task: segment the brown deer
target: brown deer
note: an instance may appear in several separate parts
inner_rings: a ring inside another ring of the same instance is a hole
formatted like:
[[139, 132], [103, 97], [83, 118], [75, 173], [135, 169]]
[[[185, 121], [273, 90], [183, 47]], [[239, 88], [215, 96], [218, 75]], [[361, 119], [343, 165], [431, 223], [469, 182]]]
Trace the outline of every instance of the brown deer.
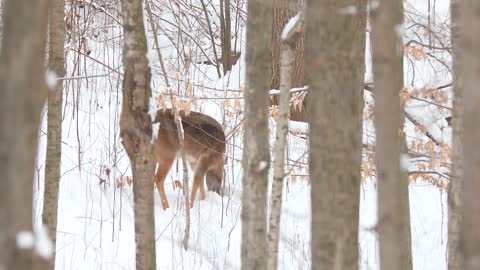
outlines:
[[[223, 179], [223, 168], [225, 157], [225, 136], [223, 128], [216, 120], [209, 116], [198, 112], [191, 112], [187, 116], [184, 111], [180, 111], [184, 133], [184, 152], [187, 160], [194, 172], [194, 180], [191, 194], [190, 207], [193, 207], [196, 194], [200, 187], [201, 200], [206, 199], [206, 195], [203, 182], [206, 175], [207, 189], [216, 192], [220, 195]], [[180, 147], [177, 133], [177, 129], [172, 109], [161, 109], [157, 111], [155, 122], [160, 124], [158, 135], [154, 144], [154, 152], [158, 167], [155, 176], [155, 183], [161, 198], [163, 210], [169, 207], [164, 188], [165, 179], [173, 163], [180, 151]]]

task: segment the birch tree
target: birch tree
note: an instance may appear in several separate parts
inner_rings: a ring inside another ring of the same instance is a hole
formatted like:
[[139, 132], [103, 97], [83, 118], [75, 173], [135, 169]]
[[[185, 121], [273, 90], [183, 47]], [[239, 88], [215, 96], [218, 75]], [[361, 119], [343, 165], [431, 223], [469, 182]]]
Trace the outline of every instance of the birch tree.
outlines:
[[[57, 84], [53, 90], [48, 92], [47, 137], [47, 147], [45, 169], [45, 185], [43, 211], [43, 222], [48, 228], [49, 235], [53, 243], [55, 249], [56, 237], [59, 185], [61, 168], [61, 145], [62, 123], [62, 106], [63, 84], [63, 80], [57, 80]], [[64, 24], [64, 0], [51, 0], [52, 4], [49, 10], [49, 62], [48, 67], [50, 72], [54, 72], [57, 77], [65, 77], [64, 44], [64, 35], [65, 31]], [[55, 266], [55, 252], [52, 259], [52, 270]]]
[[480, 150], [478, 144], [478, 138], [480, 138], [480, 125], [478, 125], [478, 117], [480, 114], [480, 92], [478, 91], [480, 68], [480, 62], [478, 56], [478, 49], [480, 45], [480, 2], [475, 0], [458, 1], [458, 36], [455, 55], [461, 54], [458, 65], [459, 77], [460, 79], [463, 110], [460, 115], [463, 126], [463, 182], [462, 196], [463, 200], [461, 205], [462, 209], [461, 225], [460, 230], [460, 249], [462, 253], [463, 269], [468, 270], [479, 269], [480, 265], [480, 229], [480, 203], [478, 195], [480, 191]]
[[242, 211], [241, 215], [242, 223], [242, 232], [241, 255], [242, 269], [266, 269], [266, 264], [265, 256], [266, 252], [266, 237], [267, 229], [266, 225], [267, 191], [269, 164], [270, 160], [269, 147], [269, 134], [268, 130], [270, 77], [263, 75], [271, 69], [270, 37], [272, 5], [272, 0], [250, 0], [248, 4], [247, 31], [246, 58], [246, 87], [244, 96], [245, 107], [243, 166], [244, 174], [243, 178]]
[[295, 46], [304, 29], [303, 15], [299, 14], [298, 16], [292, 19], [295, 23], [291, 29], [287, 29], [282, 36], [281, 63], [281, 72], [279, 102], [279, 114], [276, 129], [276, 135], [274, 151], [274, 163], [270, 213], [268, 234], [267, 241], [268, 245], [267, 268], [272, 270], [277, 269], [278, 253], [278, 246], [279, 242], [282, 198], [285, 176], [284, 166], [285, 150], [287, 143], [287, 138], [289, 115], [290, 90], [292, 86], [292, 71], [294, 66], [295, 56]]
[[400, 105], [399, 93], [403, 86], [403, 56], [401, 31], [403, 19], [403, 0], [386, 0], [380, 2], [378, 7], [373, 14], [372, 38], [373, 48], [373, 67], [375, 79], [375, 110], [376, 148], [375, 156], [377, 171], [378, 199], [378, 224], [380, 259], [382, 269], [394, 269], [403, 270], [412, 269], [409, 203], [408, 190], [408, 176], [405, 168], [401, 168], [401, 157], [405, 144], [403, 132], [403, 110]]
[[306, 10], [306, 74], [309, 87], [309, 102], [316, 106], [310, 106], [308, 113], [310, 128], [310, 170], [312, 221], [312, 269], [358, 269], [358, 236], [359, 214], [360, 172], [362, 153], [362, 131], [363, 85], [366, 12], [366, 0], [354, 0], [320, 1], [308, 0]]
[[0, 253], [0, 269], [44, 269], [47, 265], [45, 259], [38, 256], [34, 251], [35, 235], [33, 231], [32, 209], [34, 168], [36, 156], [38, 130], [40, 121], [40, 114], [46, 93], [45, 74], [44, 64], [48, 1], [44, 0], [5, 0], [3, 36], [0, 54], [0, 77], [2, 98], [0, 102], [0, 170], [3, 176], [3, 182], [0, 203], [0, 245], [3, 249]]
[[463, 142], [462, 103], [462, 88], [461, 81], [462, 72], [460, 71], [461, 63], [461, 54], [458, 48], [459, 37], [458, 20], [459, 16], [458, 12], [459, 0], [451, 0], [451, 26], [453, 53], [453, 70], [454, 76], [453, 85], [454, 93], [452, 123], [452, 160], [453, 166], [452, 175], [452, 179], [449, 183], [448, 198], [448, 269], [453, 270], [464, 270], [462, 256], [460, 249], [460, 240], [461, 212], [463, 175], [462, 170], [463, 165], [462, 140]]
[[155, 165], [152, 142], [152, 120], [149, 114], [151, 98], [151, 91], [150, 86], [151, 72], [148, 66], [147, 56], [147, 44], [143, 19], [142, 0], [122, 0], [122, 9], [124, 33], [124, 42], [123, 59], [124, 71], [122, 111], [120, 118], [120, 133], [123, 144], [130, 160], [133, 179], [135, 230], [136, 252], [136, 270], [156, 269], [155, 248], [154, 205], [153, 194], [153, 181]]

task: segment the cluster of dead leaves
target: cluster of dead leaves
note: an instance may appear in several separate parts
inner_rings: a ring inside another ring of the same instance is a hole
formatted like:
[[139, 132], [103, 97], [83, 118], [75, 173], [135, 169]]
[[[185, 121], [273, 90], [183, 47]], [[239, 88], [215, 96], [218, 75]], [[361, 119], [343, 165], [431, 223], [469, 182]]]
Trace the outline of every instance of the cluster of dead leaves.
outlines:
[[187, 116], [191, 113], [192, 109], [196, 109], [197, 105], [195, 101], [191, 99], [187, 98], [188, 99], [180, 99], [176, 96], [172, 95], [167, 95], [161, 94], [155, 97], [157, 109], [161, 109], [165, 110], [170, 106], [167, 106], [167, 98], [170, 102], [168, 103], [172, 104], [172, 108], [177, 108], [183, 111], [184, 111]]
[[449, 99], [449, 96], [447, 92], [437, 88], [421, 88], [419, 89], [413, 89], [410, 94], [411, 97], [413, 97], [427, 100], [439, 106], [436, 107], [440, 110], [443, 108], [441, 107], [446, 105]]
[[115, 180], [115, 187], [118, 188], [123, 188], [127, 186], [130, 187], [133, 183], [133, 178], [129, 176], [122, 176], [120, 177], [116, 177]]
[[418, 61], [423, 61], [427, 60], [427, 55], [423, 47], [415, 45], [410, 45], [408, 46], [403, 46], [403, 52], [406, 57], [410, 57]]
[[[111, 174], [111, 169], [107, 166], [102, 166], [102, 172], [100, 176], [98, 176], [99, 180], [99, 185], [104, 187], [105, 189], [106, 185], [110, 184]], [[115, 188], [123, 188], [127, 186], [131, 186], [133, 182], [133, 178], [130, 176], [121, 175], [123, 176], [119, 176], [115, 177]]]
[[290, 106], [299, 111], [302, 111], [303, 109], [303, 103], [305, 96], [305, 92], [299, 92], [297, 93], [292, 93], [292, 95], [290, 101]]
[[416, 183], [420, 181], [428, 183], [438, 188], [443, 191], [448, 191], [448, 181], [442, 179], [442, 177], [429, 173], [423, 173], [419, 172], [421, 173], [415, 173], [409, 176], [410, 183], [414, 182]]

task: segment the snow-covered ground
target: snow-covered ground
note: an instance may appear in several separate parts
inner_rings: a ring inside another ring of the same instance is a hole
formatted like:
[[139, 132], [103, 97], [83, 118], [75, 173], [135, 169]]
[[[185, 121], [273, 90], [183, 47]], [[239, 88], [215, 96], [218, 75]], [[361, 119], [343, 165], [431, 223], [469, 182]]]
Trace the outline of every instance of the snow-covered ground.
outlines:
[[[100, 38], [89, 42], [92, 58], [105, 60], [109, 68], [88, 59], [81, 65], [82, 71], [71, 69], [75, 60], [67, 53], [68, 76], [96, 75], [109, 74], [87, 80], [66, 80], [68, 90], [64, 94], [65, 102], [62, 144], [62, 174], [60, 186], [56, 256], [56, 269], [135, 269], [135, 253], [132, 187], [126, 183], [118, 182], [117, 177], [130, 175], [128, 159], [120, 143], [118, 122], [121, 98], [121, 67], [121, 49], [118, 45], [106, 42]], [[163, 211], [157, 191], [155, 195], [155, 213], [157, 269], [240, 269], [241, 222], [240, 218], [241, 200], [241, 132], [232, 137], [227, 147], [227, 154], [230, 160], [225, 167], [228, 196], [221, 197], [215, 193], [208, 192], [205, 200], [196, 202], [191, 214], [192, 227], [188, 251], [183, 249], [182, 242], [185, 227], [184, 206], [180, 189], [173, 189], [173, 180], [180, 179], [181, 168], [174, 165], [164, 185], [171, 208]], [[447, 210], [446, 193], [427, 183], [417, 182], [410, 185], [410, 199], [414, 269], [439, 270], [446, 269], [447, 251]], [[300, 176], [290, 180], [284, 190], [279, 253], [279, 269], [311, 269], [310, 248], [310, 186], [305, 176], [305, 167], [295, 171]], [[360, 186], [360, 230], [359, 241], [361, 270], [379, 269], [377, 236], [374, 230], [376, 222], [376, 190], [374, 182], [368, 179]], [[192, 80], [197, 90], [211, 97], [221, 97], [228, 93], [211, 89], [243, 89], [245, 64], [243, 57], [225, 78], [215, 80], [216, 73], [212, 66], [200, 65], [185, 73], [180, 72], [181, 68], [172, 64], [167, 67], [179, 71], [180, 75]], [[43, 183], [46, 136], [41, 131], [35, 187], [34, 213], [36, 225], [40, 227], [43, 198]], [[413, 103], [408, 109], [442, 141], [449, 142], [452, 137], [448, 129], [439, 129], [438, 119], [431, 118], [436, 112], [430, 108]], [[226, 107], [235, 108], [233, 98], [228, 105], [223, 100], [199, 101], [198, 109], [211, 115], [221, 122], [226, 122], [228, 134], [242, 118], [225, 118], [221, 111]], [[288, 155], [293, 160], [302, 157], [306, 150], [305, 140], [291, 135]], [[152, 89], [156, 95], [164, 90], [154, 53], [150, 51], [149, 56], [153, 71]], [[445, 82], [437, 78], [442, 74], [430, 74], [425, 70], [425, 76], [417, 76], [415, 84]], [[161, 49], [166, 59], [172, 59], [172, 53], [168, 40], [161, 39]], [[367, 47], [367, 64], [366, 81], [372, 81], [370, 51]], [[298, 123], [291, 123], [290, 129], [305, 130], [305, 126]], [[119, 28], [113, 25], [108, 36], [117, 37]], [[411, 124], [407, 123], [406, 133], [418, 135]], [[373, 126], [367, 123], [364, 127], [367, 134], [373, 133]], [[375, 139], [364, 137], [364, 143], [373, 144]], [[364, 96], [367, 102], [374, 103], [368, 93]], [[41, 130], [46, 131], [45, 118]]]
[[[114, 179], [122, 174], [129, 175], [128, 160], [120, 145], [118, 136], [118, 106], [116, 92], [98, 91], [92, 101], [90, 92], [85, 91], [80, 102], [80, 109], [73, 114], [73, 106], [70, 101], [66, 107], [63, 129], [62, 158], [62, 174], [60, 189], [56, 259], [56, 269], [135, 269], [135, 249], [133, 219], [133, 200], [132, 187], [125, 183], [121, 188]], [[189, 250], [185, 251], [181, 243], [185, 226], [184, 205], [180, 189], [173, 190], [172, 179], [181, 179], [174, 166], [166, 182], [166, 189], [171, 208], [165, 211], [161, 207], [158, 194], [155, 190], [155, 207], [156, 247], [158, 269], [240, 269], [241, 222], [240, 218], [241, 200], [241, 169], [239, 161], [226, 166], [228, 196], [221, 197], [208, 191], [206, 201], [197, 201], [192, 211], [192, 227]], [[410, 189], [413, 259], [415, 269], [446, 269], [447, 219], [446, 194], [426, 183], [412, 183]], [[279, 260], [279, 269], [310, 269], [310, 187], [307, 180], [289, 181], [284, 193]], [[376, 186], [368, 181], [361, 186], [361, 201], [359, 246], [361, 251], [361, 269], [378, 269], [378, 258], [377, 237], [373, 230], [376, 222]], [[41, 219], [45, 135], [40, 135], [39, 169], [37, 196], [34, 206], [37, 226]], [[301, 143], [295, 141], [293, 145], [301, 152]], [[105, 174], [106, 166], [111, 169], [110, 177]], [[241, 159], [241, 151], [237, 150], [234, 156]], [[78, 138], [81, 146], [79, 166]], [[291, 124], [298, 129], [299, 124]], [[240, 145], [240, 137], [236, 142]]]

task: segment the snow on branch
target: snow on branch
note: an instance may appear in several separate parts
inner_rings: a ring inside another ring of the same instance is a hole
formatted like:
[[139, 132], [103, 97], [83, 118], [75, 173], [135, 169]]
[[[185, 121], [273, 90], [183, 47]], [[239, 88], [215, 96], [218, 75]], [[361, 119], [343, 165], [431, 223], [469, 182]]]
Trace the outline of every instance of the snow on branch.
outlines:
[[297, 15], [293, 17], [288, 21], [283, 30], [281, 36], [282, 41], [287, 42], [292, 39], [296, 39], [292, 37], [304, 32], [305, 27], [303, 11], [301, 11], [297, 13]]
[[[291, 93], [295, 93], [300, 92], [307, 91], [309, 87], [306, 84], [306, 86], [294, 88], [292, 88], [288, 91]], [[271, 89], [269, 92], [270, 95], [276, 95], [280, 94], [280, 90], [276, 89]]]

